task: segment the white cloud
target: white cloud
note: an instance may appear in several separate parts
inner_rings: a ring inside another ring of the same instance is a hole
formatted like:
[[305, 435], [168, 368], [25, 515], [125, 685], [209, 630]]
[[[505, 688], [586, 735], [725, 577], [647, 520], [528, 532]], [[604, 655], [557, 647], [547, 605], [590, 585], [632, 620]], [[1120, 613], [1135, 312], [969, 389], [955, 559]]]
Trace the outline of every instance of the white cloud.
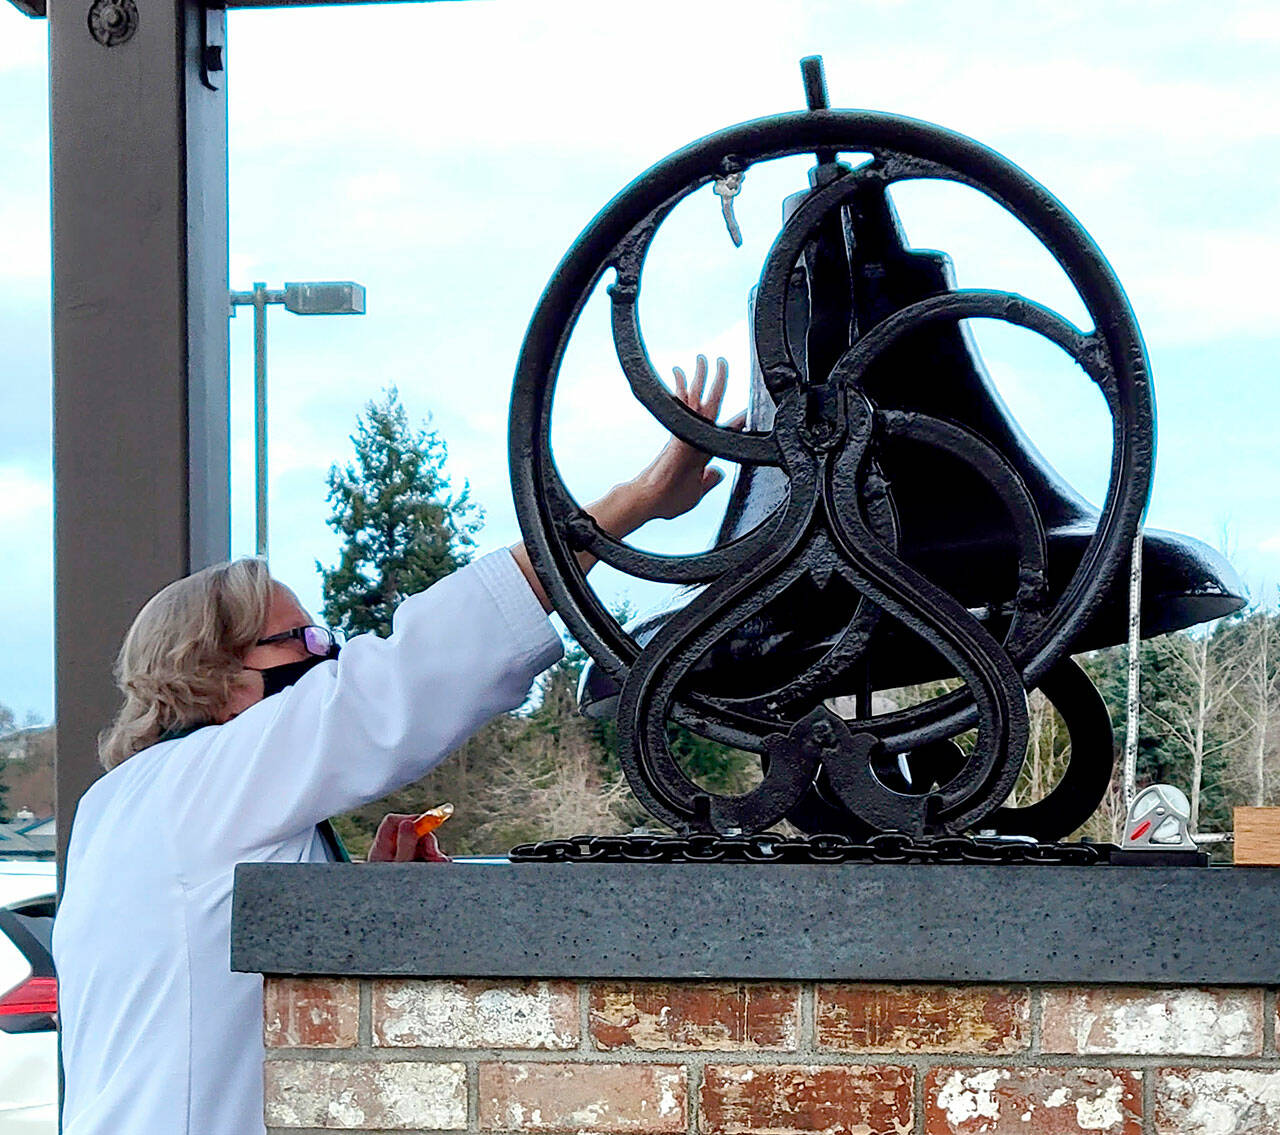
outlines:
[[1145, 328], [1148, 339], [1169, 345], [1203, 343], [1235, 336], [1265, 338], [1280, 335], [1280, 319], [1275, 300], [1275, 264], [1280, 261], [1280, 228], [1270, 231], [1237, 231], [1227, 230], [1187, 231], [1170, 234], [1174, 254], [1161, 257], [1161, 268], [1137, 274], [1129, 286], [1139, 311], [1152, 315]]
[[1236, 38], [1247, 43], [1257, 43], [1272, 44], [1280, 42], [1280, 8], [1269, 2], [1243, 5], [1243, 10], [1237, 10], [1227, 24], [1230, 33]]
[[[1280, 136], [1280, 128], [1269, 101], [1237, 82], [1189, 78], [1173, 73], [1153, 77], [1121, 62], [1097, 62], [1085, 56], [1010, 60], [994, 68], [987, 62], [971, 59], [950, 68], [951, 97], [945, 109], [937, 104], [937, 118], [989, 138], [1010, 133], [1033, 132], [1060, 144], [1072, 138], [1089, 145], [1112, 138], [1126, 140], [1174, 139], [1182, 147], [1208, 146], [1218, 148], [1250, 141], [1272, 141]], [[926, 89], [932, 101], [941, 92]]]
[[12, 535], [22, 533], [23, 543], [32, 535], [51, 531], [53, 498], [51, 475], [41, 476], [22, 466], [0, 464], [0, 530]]
[[[1035, 19], [964, 9], [963, 30], [936, 5], [903, 3], [851, 20], [847, 6], [805, 5], [762, 0], [729, 16], [720, 5], [655, 2], [638, 11], [591, 3], [542, 0], [536, 5], [434, 5], [411, 9], [369, 9], [235, 14], [231, 55], [243, 78], [231, 87], [236, 143], [266, 149], [342, 136], [443, 156], [489, 147], [507, 153], [550, 147], [559, 153], [611, 151], [634, 160], [650, 160], [696, 136], [734, 121], [802, 106], [796, 59], [816, 46], [824, 53], [834, 105], [863, 105], [930, 119], [993, 140], [1022, 131], [1062, 141], [1159, 135], [1195, 147], [1277, 137], [1273, 100], [1235, 74], [1194, 74], [1159, 64], [1160, 29], [1141, 27], [1142, 52], [1125, 50], [1126, 17], [1098, 4], [1072, 5], [1072, 16], [1059, 36], [1039, 5]], [[1185, 5], [1160, 8], [1160, 23], [1187, 27], [1176, 46], [1226, 54], [1238, 48], [1231, 32], [1201, 25]], [[953, 36], [966, 33], [970, 49], [957, 53]]]
[[29, 18], [7, 3], [0, 11], [0, 72], [38, 67], [42, 72], [47, 59], [47, 21]]
[[[536, 4], [471, 4], [313, 12], [300, 21], [293, 11], [233, 14], [231, 49], [234, 64], [289, 95], [259, 102], [263, 90], [231, 87], [232, 95], [258, 104], [258, 112], [234, 121], [238, 136], [249, 141], [314, 139], [355, 124], [362, 139], [402, 138], [428, 151], [460, 144], [468, 149], [552, 146], [560, 150], [576, 134], [589, 146], [603, 128], [628, 151], [658, 139], [668, 148], [667, 124], [705, 116], [707, 129], [720, 125], [746, 100], [754, 102], [769, 70], [784, 72], [792, 105], [799, 95], [793, 60], [780, 64], [776, 46], [757, 35], [760, 23], [776, 21], [793, 39], [805, 20], [777, 2], [755, 5], [749, 18], [726, 19], [720, 6], [655, 2], [641, 12], [592, 3], [547, 1]], [[334, 72], [323, 81], [317, 74], [316, 60], [331, 60]]]
[[7, 291], [12, 286], [27, 288], [40, 285], [47, 290], [51, 272], [51, 253], [48, 229], [32, 223], [31, 210], [26, 202], [0, 202], [0, 231], [5, 262], [0, 275], [0, 287]]

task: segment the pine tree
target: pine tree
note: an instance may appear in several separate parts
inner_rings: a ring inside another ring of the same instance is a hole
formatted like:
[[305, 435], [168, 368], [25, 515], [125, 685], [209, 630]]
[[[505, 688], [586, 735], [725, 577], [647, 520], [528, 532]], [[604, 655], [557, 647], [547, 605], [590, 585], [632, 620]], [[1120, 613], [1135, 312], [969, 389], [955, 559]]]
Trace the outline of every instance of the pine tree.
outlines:
[[454, 496], [444, 469], [448, 447], [435, 429], [411, 427], [396, 387], [387, 388], [381, 401], [369, 401], [352, 437], [356, 458], [344, 466], [332, 465], [328, 475], [328, 502], [333, 511], [328, 523], [344, 540], [338, 564], [326, 570], [317, 562], [322, 578], [325, 619], [349, 634], [371, 631], [385, 638], [390, 633], [393, 611], [403, 598], [422, 590], [468, 562], [484, 514], [471, 499], [468, 484]]

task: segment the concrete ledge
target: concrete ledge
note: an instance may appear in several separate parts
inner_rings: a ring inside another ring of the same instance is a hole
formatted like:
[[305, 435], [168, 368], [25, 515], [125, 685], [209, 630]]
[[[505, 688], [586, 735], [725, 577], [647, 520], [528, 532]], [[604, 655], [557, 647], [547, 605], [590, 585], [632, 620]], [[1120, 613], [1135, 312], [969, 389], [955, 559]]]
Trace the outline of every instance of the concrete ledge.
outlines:
[[1280, 869], [927, 865], [551, 864], [241, 864], [236, 873], [231, 957], [234, 970], [279, 974], [457, 977], [690, 978], [893, 981], [993, 981], [1247, 985], [1280, 985]]

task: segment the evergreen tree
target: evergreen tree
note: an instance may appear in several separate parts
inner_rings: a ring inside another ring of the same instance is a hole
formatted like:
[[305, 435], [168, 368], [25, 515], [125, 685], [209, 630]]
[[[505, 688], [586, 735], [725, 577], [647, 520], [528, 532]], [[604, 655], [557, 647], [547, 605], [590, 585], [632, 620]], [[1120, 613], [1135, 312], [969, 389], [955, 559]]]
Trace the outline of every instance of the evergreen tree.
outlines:
[[453, 496], [444, 467], [448, 448], [437, 432], [426, 427], [413, 429], [395, 386], [386, 389], [382, 401], [369, 401], [353, 435], [355, 461], [330, 467], [327, 500], [333, 511], [328, 524], [345, 539], [337, 566], [321, 568], [325, 620], [351, 634], [371, 631], [385, 638], [390, 632], [393, 612], [401, 599], [424, 589], [468, 562], [483, 517], [465, 482], [461, 491]]

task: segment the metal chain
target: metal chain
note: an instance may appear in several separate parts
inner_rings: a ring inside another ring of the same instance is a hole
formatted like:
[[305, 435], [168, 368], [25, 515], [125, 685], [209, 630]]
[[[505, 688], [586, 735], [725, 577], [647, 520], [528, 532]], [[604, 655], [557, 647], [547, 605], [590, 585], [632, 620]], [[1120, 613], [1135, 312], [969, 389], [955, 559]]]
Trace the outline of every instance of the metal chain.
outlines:
[[509, 852], [511, 862], [778, 863], [813, 864], [836, 863], [1044, 864], [1080, 866], [1109, 864], [1114, 845], [1091, 843], [1040, 843], [967, 836], [946, 836], [917, 839], [904, 833], [890, 832], [875, 834], [860, 842], [837, 833], [792, 839], [763, 832], [749, 836], [687, 835], [580, 836], [521, 844]]

